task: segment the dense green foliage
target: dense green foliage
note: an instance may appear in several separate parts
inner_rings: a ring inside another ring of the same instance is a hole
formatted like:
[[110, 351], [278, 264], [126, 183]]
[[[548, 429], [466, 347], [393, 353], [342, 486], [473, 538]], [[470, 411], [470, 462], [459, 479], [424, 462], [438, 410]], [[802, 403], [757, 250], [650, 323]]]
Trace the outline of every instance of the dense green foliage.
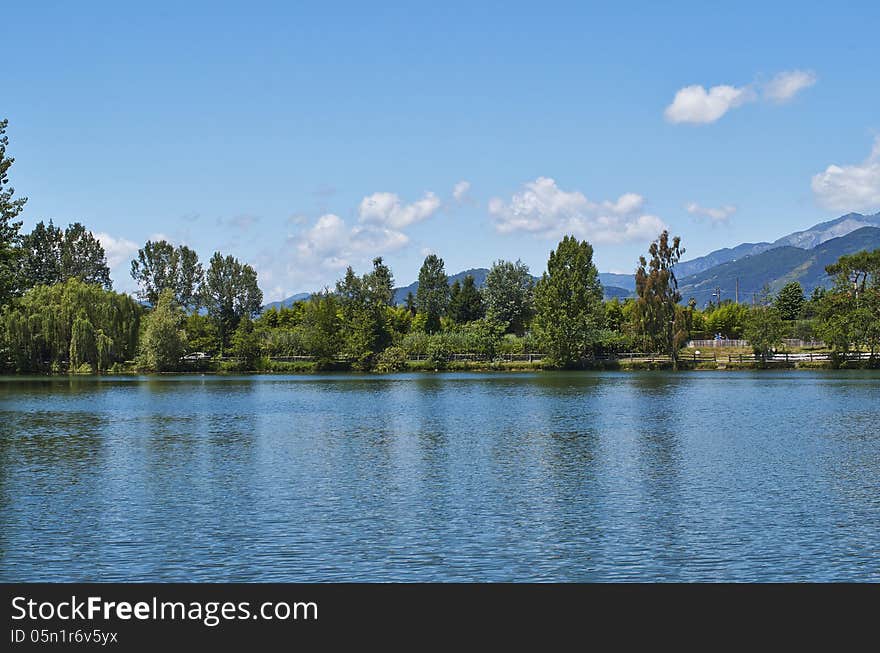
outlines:
[[71, 368], [78, 369], [85, 363], [97, 372], [107, 370], [112, 364], [132, 360], [136, 354], [142, 308], [129, 296], [105, 290], [96, 285], [87, 284], [75, 278], [50, 286], [37, 286], [25, 293], [12, 307], [5, 310], [2, 316], [2, 332], [7, 358], [18, 371], [29, 372]]
[[176, 301], [172, 289], [167, 288], [161, 292], [153, 309], [145, 320], [145, 327], [140, 340], [138, 366], [147, 371], [159, 372], [170, 371], [180, 368], [180, 360], [186, 350], [184, 324], [185, 316], [183, 311]]
[[256, 273], [250, 265], [242, 263], [230, 255], [224, 256], [219, 252], [215, 252], [210, 261], [201, 290], [201, 302], [216, 325], [218, 335], [219, 347], [221, 354], [228, 345], [232, 333], [242, 318], [256, 316], [261, 309], [263, 296], [258, 286]]
[[818, 334], [838, 353], [845, 354], [851, 351], [869, 350], [872, 361], [880, 345], [880, 249], [869, 252], [865, 251], [841, 257], [836, 263], [828, 266], [827, 271], [834, 279], [835, 284], [833, 289], [822, 294], [818, 301]]
[[535, 312], [534, 282], [527, 265], [518, 260], [514, 262], [499, 260], [492, 265], [487, 276], [483, 290], [486, 315], [491, 320], [505, 325], [507, 332], [523, 335]]
[[566, 236], [550, 254], [546, 271], [538, 282], [535, 292], [536, 315], [533, 327], [552, 364], [567, 367], [579, 364], [592, 353], [600, 337], [600, 330], [604, 323], [604, 307], [602, 303], [602, 289], [598, 277], [598, 272], [593, 262], [593, 247], [587, 242]]
[[791, 321], [796, 320], [800, 318], [803, 312], [806, 300], [802, 286], [799, 282], [794, 281], [785, 285], [780, 291], [775, 300], [775, 308], [779, 311], [781, 319]]
[[769, 288], [765, 288], [762, 292], [761, 301], [750, 309], [746, 318], [744, 336], [750, 343], [755, 354], [760, 356], [764, 361], [773, 354], [777, 347], [782, 345], [784, 331], [783, 312], [778, 307], [780, 296], [776, 297], [776, 306], [772, 303]]
[[31, 232], [22, 237], [20, 262], [22, 266], [21, 285], [22, 290], [38, 285], [51, 285], [75, 278], [89, 284], [97, 284], [109, 290], [112, 285], [103, 247], [96, 237], [80, 223], [73, 223], [63, 231], [50, 221], [48, 227], [40, 221]]
[[204, 272], [196, 253], [184, 245], [176, 247], [164, 240], [154, 242], [149, 240], [138, 252], [137, 258], [131, 262], [131, 275], [140, 287], [139, 297], [151, 305], [156, 305], [160, 294], [166, 289], [172, 290], [175, 301], [178, 305], [189, 310], [198, 309], [200, 302], [200, 291], [204, 278]]
[[450, 299], [448, 309], [448, 317], [456, 324], [465, 324], [482, 318], [486, 311], [482, 293], [477, 289], [473, 275], [466, 275], [462, 283], [456, 280], [450, 287]]
[[449, 298], [449, 288], [448, 281], [443, 260], [434, 254], [430, 254], [425, 259], [418, 276], [419, 284], [415, 299], [415, 305], [417, 312], [425, 315], [425, 329], [430, 333], [437, 332], [440, 328], [440, 318], [447, 313]]

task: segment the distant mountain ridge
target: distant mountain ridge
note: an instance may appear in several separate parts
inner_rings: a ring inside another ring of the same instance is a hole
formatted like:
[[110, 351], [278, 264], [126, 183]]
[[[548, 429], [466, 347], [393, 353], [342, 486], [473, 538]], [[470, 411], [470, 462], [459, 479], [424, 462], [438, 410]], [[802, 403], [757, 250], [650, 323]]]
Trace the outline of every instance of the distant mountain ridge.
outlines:
[[753, 256], [778, 247], [791, 246], [803, 249], [811, 249], [831, 239], [841, 237], [863, 227], [880, 227], [880, 212], [873, 215], [865, 215], [857, 213], [850, 213], [832, 220], [816, 224], [808, 229], [792, 233], [782, 237], [773, 242], [745, 243], [732, 248], [725, 248], [714, 251], [704, 256], [681, 262], [676, 266], [676, 272], [679, 279], [702, 272], [716, 266], [745, 257]]
[[[737, 287], [740, 302], [750, 303], [766, 284], [773, 293], [777, 292], [787, 283], [797, 280], [808, 294], [818, 287], [829, 287], [832, 281], [825, 271], [826, 266], [835, 262], [843, 255], [880, 248], [880, 228], [866, 226], [839, 237], [826, 240], [810, 249], [785, 245], [773, 248], [760, 253], [720, 264], [693, 275], [680, 279], [679, 288], [684, 302], [694, 297], [699, 307], [714, 299], [713, 294], [717, 289], [721, 289], [721, 299], [736, 299]], [[816, 242], [808, 239], [802, 242]]]
[[[751, 295], [767, 284], [775, 291], [788, 280], [799, 280], [808, 293], [815, 287], [829, 283], [824, 267], [843, 255], [866, 249], [880, 249], [880, 212], [873, 215], [850, 213], [784, 236], [773, 242], [744, 243], [731, 248], [723, 248], [697, 258], [680, 262], [676, 265], [676, 274], [684, 300], [694, 297], [700, 305], [710, 300], [715, 289], [721, 287], [723, 299], [735, 297], [737, 279], [739, 279], [741, 301], [751, 301]], [[635, 274], [600, 273], [599, 278], [605, 291], [605, 298], [633, 296], [635, 289]], [[485, 268], [473, 268], [450, 275], [449, 282], [461, 281], [469, 274], [474, 276], [477, 287], [483, 287], [489, 270]], [[310, 293], [300, 293], [279, 301], [266, 304], [264, 310], [274, 307], [289, 306], [298, 301], [308, 300]], [[408, 292], [417, 293], [418, 281], [395, 289], [394, 301], [397, 305], [404, 303]]]
[[[600, 273], [599, 278], [602, 283], [606, 298], [618, 297], [623, 298], [630, 296], [633, 291], [624, 286], [630, 275], [612, 274], [606, 274]], [[488, 268], [473, 268], [447, 276], [450, 286], [457, 281], [463, 283], [465, 276], [473, 275], [477, 289], [483, 287], [489, 272]], [[277, 309], [290, 306], [299, 301], [307, 301], [312, 293], [300, 293], [282, 300], [265, 304], [263, 310]], [[415, 296], [420, 284], [416, 281], [406, 286], [395, 288], [393, 301], [397, 305], [404, 304], [407, 296], [410, 292]], [[536, 283], [539, 277], [532, 276]], [[614, 285], [619, 280], [620, 284]]]

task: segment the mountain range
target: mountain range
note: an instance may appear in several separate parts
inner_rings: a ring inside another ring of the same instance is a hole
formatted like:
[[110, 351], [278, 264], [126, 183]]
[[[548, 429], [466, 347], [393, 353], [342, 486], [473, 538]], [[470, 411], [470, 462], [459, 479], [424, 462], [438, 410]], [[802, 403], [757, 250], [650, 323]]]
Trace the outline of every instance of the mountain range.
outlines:
[[[722, 248], [703, 256], [678, 263], [675, 269], [684, 300], [694, 298], [700, 307], [712, 299], [720, 288], [722, 299], [737, 299], [748, 302], [767, 285], [774, 293], [790, 281], [799, 281], [808, 295], [817, 286], [829, 286], [830, 280], [825, 272], [825, 266], [836, 261], [841, 255], [880, 248], [880, 212], [873, 215], [851, 213], [784, 236], [772, 242], [744, 243], [731, 248]], [[599, 277], [607, 298], [632, 296], [636, 288], [633, 274], [600, 273]], [[488, 272], [487, 268], [472, 268], [449, 276], [450, 284], [472, 274], [478, 287], [483, 287]], [[417, 293], [418, 281], [395, 289], [394, 301], [401, 305], [409, 292]], [[263, 309], [288, 305], [308, 299], [310, 293], [301, 293], [267, 305]]]

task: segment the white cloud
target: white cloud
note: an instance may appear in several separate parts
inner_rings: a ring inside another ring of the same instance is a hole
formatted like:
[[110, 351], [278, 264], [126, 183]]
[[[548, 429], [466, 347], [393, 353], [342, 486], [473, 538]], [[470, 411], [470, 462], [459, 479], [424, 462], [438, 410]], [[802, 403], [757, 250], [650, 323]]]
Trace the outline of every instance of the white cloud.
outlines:
[[704, 207], [692, 201], [685, 206], [687, 212], [698, 217], [704, 217], [709, 219], [713, 222], [718, 223], [727, 222], [732, 215], [737, 211], [737, 207], [733, 205], [725, 205], [717, 208], [709, 207]]
[[403, 204], [397, 194], [385, 192], [378, 192], [364, 198], [360, 203], [359, 212], [361, 222], [381, 224], [394, 229], [401, 229], [415, 223], [423, 221], [433, 215], [440, 207], [441, 203], [438, 197], [432, 192], [426, 192], [422, 199], [410, 204]]
[[779, 73], [763, 86], [763, 91], [764, 97], [772, 102], [779, 104], [786, 102], [793, 98], [798, 92], [815, 84], [817, 80], [816, 75], [810, 71], [794, 70]]
[[408, 236], [400, 231], [379, 225], [367, 224], [349, 224], [336, 214], [326, 214], [321, 216], [310, 226], [301, 232], [289, 234], [282, 245], [280, 251], [273, 247], [266, 248], [257, 258], [256, 264], [261, 284], [266, 290], [266, 301], [282, 299], [298, 292], [317, 290], [326, 285], [332, 285], [349, 265], [360, 271], [366, 269], [374, 256], [383, 256], [407, 246], [410, 241]]
[[123, 237], [115, 237], [103, 232], [93, 234], [95, 238], [99, 241], [104, 249], [108, 267], [110, 268], [112, 278], [116, 285], [118, 290], [125, 291], [132, 291], [135, 287], [130, 275], [130, 261], [139, 248], [137, 244]]
[[613, 201], [594, 202], [578, 191], [563, 191], [552, 178], [541, 177], [527, 184], [506, 203], [501, 198], [492, 198], [489, 203], [489, 212], [499, 233], [509, 233], [522, 231], [553, 239], [570, 234], [598, 243], [620, 243], [625, 241], [654, 238], [666, 226], [659, 217], [641, 212], [644, 206], [644, 197], [634, 193], [628, 193]]
[[136, 243], [122, 237], [117, 238], [103, 232], [93, 234], [99, 241], [104, 249], [108, 265], [111, 269], [116, 268], [123, 264], [128, 265], [133, 254], [138, 251], [139, 247]]
[[678, 90], [671, 104], [666, 107], [664, 114], [667, 121], [674, 123], [706, 124], [715, 122], [731, 110], [751, 102], [755, 102], [761, 99], [776, 104], [782, 104], [790, 100], [802, 90], [816, 84], [817, 76], [812, 71], [793, 70], [778, 73], [769, 81], [762, 84], [757, 82], [739, 87], [731, 85], [717, 85], [707, 89], [701, 85], [689, 85]]
[[846, 211], [880, 210], [880, 135], [875, 140], [870, 156], [863, 163], [840, 166], [832, 164], [824, 171], [813, 176], [811, 183], [812, 190], [819, 204], [828, 209]]
[[674, 123], [711, 123], [716, 121], [730, 110], [754, 99], [755, 95], [750, 87], [738, 87], [727, 85], [712, 86], [708, 91], [702, 85], [692, 85], [680, 89], [676, 94], [672, 102], [665, 110], [665, 116], [668, 121]]
[[463, 180], [457, 183], [456, 183], [453, 189], [453, 196], [456, 201], [459, 202], [463, 201], [469, 191], [471, 187], [471, 182]]

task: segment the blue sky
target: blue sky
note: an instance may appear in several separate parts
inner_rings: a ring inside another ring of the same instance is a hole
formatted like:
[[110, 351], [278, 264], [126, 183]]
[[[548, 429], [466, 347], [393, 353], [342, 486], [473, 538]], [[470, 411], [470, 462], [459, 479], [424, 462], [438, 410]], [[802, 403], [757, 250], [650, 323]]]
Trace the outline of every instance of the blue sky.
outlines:
[[131, 290], [127, 263], [138, 245], [158, 235], [190, 245], [206, 258], [218, 248], [256, 266], [267, 301], [331, 284], [349, 263], [361, 272], [376, 253], [385, 256], [401, 285], [413, 281], [426, 251], [444, 257], [449, 271], [488, 266], [494, 258], [522, 259], [538, 274], [561, 233], [572, 232], [593, 242], [601, 271], [628, 271], [662, 225], [681, 235], [689, 258], [745, 241], [769, 240], [850, 211], [880, 211], [880, 48], [877, 37], [880, 3], [860, 3], [626, 3], [186, 3], [32, 3], [4, 7], [4, 69], [0, 92], [0, 116], [9, 117], [14, 186], [27, 197], [26, 229], [41, 219], [83, 222], [105, 241], [117, 289]]

